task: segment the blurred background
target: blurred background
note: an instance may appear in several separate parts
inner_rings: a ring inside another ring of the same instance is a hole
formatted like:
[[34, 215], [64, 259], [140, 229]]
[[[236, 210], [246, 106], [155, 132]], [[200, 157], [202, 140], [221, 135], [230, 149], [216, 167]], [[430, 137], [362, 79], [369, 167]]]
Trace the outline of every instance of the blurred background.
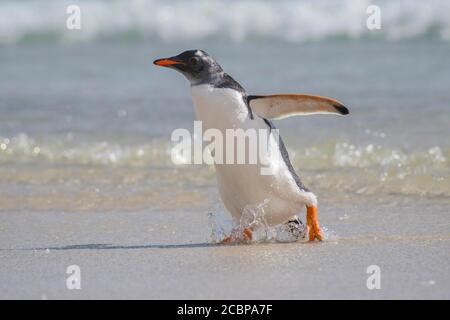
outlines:
[[[328, 96], [342, 101], [352, 112], [347, 118], [322, 116], [298, 117], [277, 122], [290, 152], [293, 164], [306, 184], [318, 194], [321, 201], [330, 204], [350, 199], [364, 203], [413, 203], [421, 197], [438, 205], [447, 205], [450, 197], [450, 2], [444, 0], [420, 1], [375, 1], [381, 10], [381, 30], [369, 30], [366, 26], [368, 1], [211, 1], [201, 0], [179, 1], [115, 1], [7, 0], [0, 3], [0, 210], [8, 212], [23, 211], [146, 211], [220, 210], [213, 169], [206, 166], [175, 166], [170, 159], [170, 133], [177, 128], [192, 128], [195, 117], [187, 81], [175, 72], [156, 68], [152, 64], [153, 59], [174, 55], [188, 49], [203, 49], [215, 57], [226, 71], [241, 83], [250, 94], [307, 93]], [[67, 8], [72, 3], [81, 8], [81, 30], [66, 29]]]

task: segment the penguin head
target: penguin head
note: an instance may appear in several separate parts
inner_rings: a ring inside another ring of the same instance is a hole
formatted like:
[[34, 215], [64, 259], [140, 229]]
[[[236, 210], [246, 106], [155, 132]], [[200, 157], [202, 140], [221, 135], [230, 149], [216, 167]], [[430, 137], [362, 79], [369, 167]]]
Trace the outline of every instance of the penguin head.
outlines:
[[167, 67], [181, 72], [192, 84], [205, 83], [214, 79], [221, 75], [223, 71], [219, 64], [203, 50], [188, 50], [176, 56], [154, 60], [154, 64], [160, 66]]

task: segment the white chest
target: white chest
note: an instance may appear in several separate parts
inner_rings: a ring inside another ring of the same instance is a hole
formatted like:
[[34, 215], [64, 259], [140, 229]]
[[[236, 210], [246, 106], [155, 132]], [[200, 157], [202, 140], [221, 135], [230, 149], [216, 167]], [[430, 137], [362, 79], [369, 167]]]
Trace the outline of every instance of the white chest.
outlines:
[[248, 110], [247, 106], [243, 99], [242, 94], [233, 89], [219, 88], [215, 88], [209, 85], [201, 85], [191, 87], [192, 97], [198, 120], [202, 120], [204, 129], [215, 128], [220, 130], [236, 128], [248, 128], [255, 125], [255, 123], [249, 124]]

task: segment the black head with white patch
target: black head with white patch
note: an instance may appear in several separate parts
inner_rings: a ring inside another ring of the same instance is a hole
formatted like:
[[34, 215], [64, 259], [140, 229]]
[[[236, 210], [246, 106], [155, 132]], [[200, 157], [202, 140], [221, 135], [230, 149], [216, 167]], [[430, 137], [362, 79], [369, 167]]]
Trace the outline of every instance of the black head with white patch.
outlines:
[[193, 84], [208, 83], [221, 76], [223, 73], [221, 66], [210, 56], [204, 50], [188, 50], [176, 56], [154, 60], [154, 64], [160, 66], [168, 67], [176, 70], [180, 72]]

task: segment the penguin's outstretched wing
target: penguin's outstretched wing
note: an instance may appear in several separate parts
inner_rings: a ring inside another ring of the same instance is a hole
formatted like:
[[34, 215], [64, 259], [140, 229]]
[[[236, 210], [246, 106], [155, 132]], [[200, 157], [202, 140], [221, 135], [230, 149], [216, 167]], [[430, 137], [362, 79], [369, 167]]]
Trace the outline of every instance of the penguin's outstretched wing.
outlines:
[[253, 111], [261, 117], [267, 119], [281, 119], [297, 115], [324, 114], [330, 114], [345, 115], [349, 114], [349, 110], [344, 105], [338, 101], [330, 98], [318, 96], [302, 94], [280, 94], [278, 95], [269, 95], [265, 96], [255, 95], [249, 95], [247, 98], [248, 103], [252, 111]]

